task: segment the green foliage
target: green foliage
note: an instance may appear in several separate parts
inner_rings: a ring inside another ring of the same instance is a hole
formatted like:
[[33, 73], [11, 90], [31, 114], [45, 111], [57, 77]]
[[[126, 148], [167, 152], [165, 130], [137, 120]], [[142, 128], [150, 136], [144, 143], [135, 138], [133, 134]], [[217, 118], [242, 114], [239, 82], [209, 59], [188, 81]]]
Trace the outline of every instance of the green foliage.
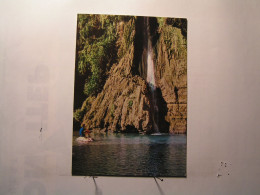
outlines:
[[129, 108], [131, 108], [133, 104], [133, 100], [129, 100], [128, 105]]
[[91, 96], [89, 97], [83, 102], [81, 110], [83, 110], [85, 112], [89, 111], [91, 107], [92, 103], [93, 102], [95, 98]]
[[117, 49], [116, 46], [117, 34], [116, 29], [119, 18], [118, 16], [98, 15], [82, 15], [78, 15], [77, 38], [77, 62], [76, 64], [77, 70], [80, 74], [85, 76], [86, 80], [84, 88], [84, 94], [88, 96], [95, 95], [101, 90], [106, 78], [106, 75], [112, 65], [117, 59], [116, 53]]
[[163, 28], [161, 27], [165, 24], [166, 18], [161, 17], [157, 17], [157, 21], [160, 29], [161, 28]]
[[90, 97], [87, 98], [83, 103], [81, 108], [80, 109], [76, 109], [73, 114], [73, 116], [76, 121], [81, 123], [85, 113], [90, 110], [92, 102], [93, 102], [94, 98], [90, 96]]
[[121, 58], [126, 52], [132, 44], [134, 42], [135, 28], [135, 18], [132, 18], [124, 25], [123, 36], [117, 43], [119, 45], [118, 54], [119, 58]]
[[[130, 48], [134, 41], [135, 29], [135, 22], [136, 18], [131, 16], [122, 16], [100, 15], [93, 15], [79, 14], [77, 24], [76, 60], [76, 68], [77, 74], [74, 74], [84, 80], [80, 89], [82, 91], [82, 95], [87, 98], [83, 103], [81, 108], [74, 111], [74, 119], [80, 123], [84, 116], [88, 111], [88, 118], [91, 119], [95, 116], [95, 111], [90, 110], [93, 99], [102, 90], [112, 65], [118, 62], [118, 61], [126, 52]], [[116, 109], [116, 105], [113, 104], [110, 108], [110, 113], [113, 118]], [[119, 55], [120, 51], [122, 55]]]
[[114, 117], [114, 113], [117, 107], [115, 104], [112, 104], [111, 108], [110, 109], [110, 115], [113, 119]]
[[160, 30], [160, 35], [161, 35], [166, 47], [166, 51], [168, 52], [168, 56], [169, 60], [174, 58], [177, 62], [180, 58], [181, 61], [178, 64], [178, 71], [175, 71], [174, 74], [176, 76], [179, 78], [180, 76], [187, 75], [187, 68], [186, 64], [181, 62], [182, 60], [187, 59], [187, 40], [185, 36], [183, 34], [181, 29], [173, 26], [166, 23], [167, 24], [164, 24]]
[[174, 27], [170, 25], [166, 25], [162, 28], [164, 39], [165, 45], [167, 46], [167, 50], [170, 52], [170, 56], [173, 55], [178, 58], [179, 57], [185, 55], [187, 55], [187, 43], [186, 38], [182, 35], [181, 30], [181, 29]]
[[77, 109], [73, 114], [74, 119], [78, 122], [81, 122], [82, 120], [84, 115], [84, 111], [80, 110], [82, 109]]
[[133, 24], [133, 21], [131, 21], [125, 26], [124, 31], [124, 39], [126, 44], [126, 48], [130, 48], [128, 47], [132, 44], [130, 43], [133, 43], [134, 38], [134, 34], [133, 31], [134, 33], [134, 28], [135, 28]]

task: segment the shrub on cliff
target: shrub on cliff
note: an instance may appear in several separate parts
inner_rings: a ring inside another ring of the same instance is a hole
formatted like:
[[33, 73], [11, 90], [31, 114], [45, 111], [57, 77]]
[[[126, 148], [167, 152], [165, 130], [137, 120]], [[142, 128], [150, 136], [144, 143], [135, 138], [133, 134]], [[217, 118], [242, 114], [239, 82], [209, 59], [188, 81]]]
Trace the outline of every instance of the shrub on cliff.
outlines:
[[82, 120], [86, 112], [90, 110], [92, 102], [93, 102], [94, 98], [91, 96], [87, 98], [83, 103], [81, 108], [80, 109], [76, 109], [73, 114], [73, 117], [76, 121], [81, 123]]
[[84, 88], [84, 93], [86, 96], [95, 95], [100, 92], [106, 79], [109, 70], [113, 63], [115, 63], [117, 59], [117, 49], [116, 45], [117, 35], [116, 29], [118, 20], [118, 16], [96, 15], [78, 15], [78, 21], [77, 58], [76, 68], [80, 75], [85, 76], [86, 80]]
[[85, 113], [80, 109], [75, 109], [77, 110], [73, 113], [73, 117], [77, 122], [81, 122], [83, 117]]

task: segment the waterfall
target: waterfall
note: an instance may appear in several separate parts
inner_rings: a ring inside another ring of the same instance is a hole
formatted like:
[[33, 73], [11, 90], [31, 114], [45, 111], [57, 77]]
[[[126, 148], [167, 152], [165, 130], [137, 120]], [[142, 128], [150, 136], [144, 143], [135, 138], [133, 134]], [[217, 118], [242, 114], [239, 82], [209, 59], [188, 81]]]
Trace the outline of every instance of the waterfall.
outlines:
[[151, 38], [150, 34], [149, 23], [149, 18], [147, 17], [144, 22], [145, 22], [147, 39], [147, 45], [146, 49], [147, 53], [146, 52], [147, 57], [146, 61], [147, 65], [147, 77], [146, 79], [149, 84], [152, 96], [152, 110], [153, 126], [155, 133], [159, 133], [158, 122], [158, 110], [156, 93], [155, 76], [154, 70], [153, 51]]

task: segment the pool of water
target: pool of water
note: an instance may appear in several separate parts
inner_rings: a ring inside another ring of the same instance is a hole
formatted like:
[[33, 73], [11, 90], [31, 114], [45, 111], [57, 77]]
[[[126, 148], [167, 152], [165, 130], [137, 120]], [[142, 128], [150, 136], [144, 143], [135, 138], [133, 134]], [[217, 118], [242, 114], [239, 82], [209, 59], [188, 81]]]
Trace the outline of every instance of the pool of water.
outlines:
[[83, 144], [75, 141], [78, 136], [73, 136], [73, 145], [72, 168], [72, 175], [87, 176], [122, 176], [159, 177], [186, 177], [186, 135], [147, 135], [125, 134], [111, 134], [109, 135], [96, 135], [93, 137], [96, 141]]

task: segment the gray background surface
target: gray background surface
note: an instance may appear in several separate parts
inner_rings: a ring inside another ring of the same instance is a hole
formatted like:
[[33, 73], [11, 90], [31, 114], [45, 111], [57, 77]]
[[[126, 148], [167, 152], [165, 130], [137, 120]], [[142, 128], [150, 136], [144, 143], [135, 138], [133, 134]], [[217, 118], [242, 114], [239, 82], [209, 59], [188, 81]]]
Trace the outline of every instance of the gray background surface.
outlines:
[[[259, 180], [260, 172], [260, 122], [259, 118], [260, 112], [259, 100], [260, 96], [260, 1], [213, 0], [209, 1], [135, 0], [89, 0], [85, 1], [81, 0], [27, 1], [15, 1], [1, 0], [0, 5], [0, 129], [0, 194], [97, 194], [101, 195], [130, 194], [142, 195], [147, 194], [206, 194], [259, 194], [260, 190]], [[71, 177], [72, 135], [72, 120], [77, 13], [114, 14], [148, 16], [182, 17], [188, 19], [188, 121], [187, 178], [164, 178], [163, 182], [156, 183], [153, 178], [136, 178], [100, 177], [96, 179], [96, 186], [91, 178]], [[39, 134], [42, 126], [43, 132]]]

